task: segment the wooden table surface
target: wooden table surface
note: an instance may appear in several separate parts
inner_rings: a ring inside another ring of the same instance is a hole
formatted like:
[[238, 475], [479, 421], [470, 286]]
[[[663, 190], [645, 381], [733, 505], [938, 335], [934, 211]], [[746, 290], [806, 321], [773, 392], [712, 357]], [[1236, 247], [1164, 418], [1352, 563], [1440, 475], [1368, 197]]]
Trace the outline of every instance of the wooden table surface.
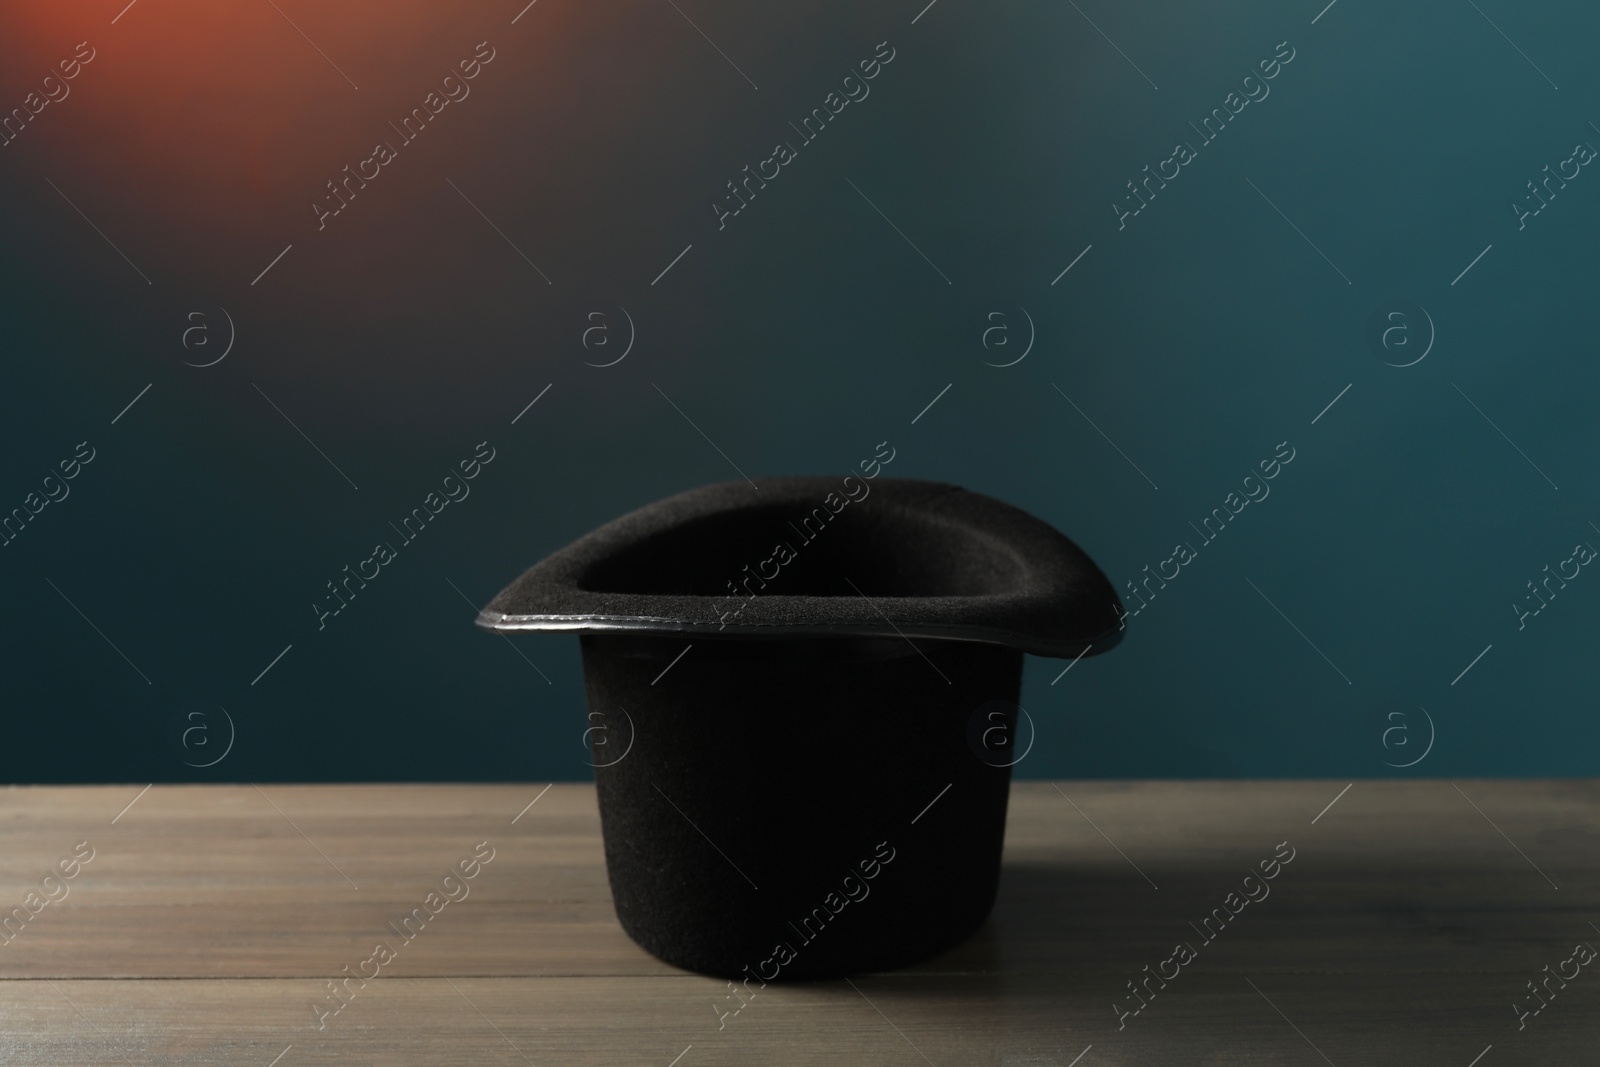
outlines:
[[[914, 969], [810, 985], [768, 986], [738, 1012], [724, 982], [676, 970], [639, 950], [619, 929], [610, 904], [592, 785], [467, 785], [21, 787], [0, 791], [0, 915], [22, 908], [0, 938], [0, 1062], [11, 1064], [524, 1064], [817, 1064], [1150, 1065], [1502, 1065], [1600, 1062], [1600, 962], [1580, 967], [1574, 948], [1600, 937], [1600, 784], [1592, 781], [1412, 781], [1015, 783], [998, 905], [988, 923], [963, 946]], [[387, 924], [415, 907], [483, 841], [494, 857], [366, 986], [335, 1003], [327, 984], [397, 937]], [[1284, 841], [1295, 851], [1269, 888], [1208, 943], [1194, 927]], [[1148, 967], [1175, 976], [1140, 1010], [1128, 988]], [[1185, 966], [1166, 963], [1178, 941], [1197, 951]], [[62, 860], [75, 878], [45, 882]]]

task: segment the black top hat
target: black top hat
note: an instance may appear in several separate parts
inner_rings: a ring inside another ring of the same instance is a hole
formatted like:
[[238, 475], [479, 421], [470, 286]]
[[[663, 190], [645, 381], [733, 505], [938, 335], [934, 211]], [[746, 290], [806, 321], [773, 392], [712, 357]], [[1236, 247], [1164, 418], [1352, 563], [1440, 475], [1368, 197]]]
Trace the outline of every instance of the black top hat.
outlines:
[[590, 712], [628, 736], [594, 758], [608, 869], [620, 921], [635, 941], [671, 963], [747, 981], [827, 976], [912, 963], [964, 938], [993, 907], [1024, 652], [1061, 657], [1098, 653], [1120, 639], [1119, 601], [1106, 577], [1077, 546], [1043, 522], [1005, 503], [946, 484], [852, 475], [729, 482], [680, 493], [609, 522], [534, 566], [499, 593], [479, 614], [478, 625], [497, 632], [552, 631], [582, 634]]

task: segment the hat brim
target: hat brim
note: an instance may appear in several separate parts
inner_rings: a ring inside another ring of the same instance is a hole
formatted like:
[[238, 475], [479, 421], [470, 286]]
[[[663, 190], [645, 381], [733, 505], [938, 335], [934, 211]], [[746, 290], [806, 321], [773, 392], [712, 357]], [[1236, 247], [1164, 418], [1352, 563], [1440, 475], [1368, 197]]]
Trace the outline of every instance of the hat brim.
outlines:
[[627, 633], [732, 638], [894, 637], [982, 642], [1067, 659], [1105, 651], [1121, 640], [1120, 602], [1106, 577], [1081, 549], [1049, 525], [1003, 502], [944, 483], [853, 475], [845, 477], [781, 477], [713, 484], [658, 501], [603, 525], [535, 565], [500, 592], [479, 614], [477, 625], [496, 632]]

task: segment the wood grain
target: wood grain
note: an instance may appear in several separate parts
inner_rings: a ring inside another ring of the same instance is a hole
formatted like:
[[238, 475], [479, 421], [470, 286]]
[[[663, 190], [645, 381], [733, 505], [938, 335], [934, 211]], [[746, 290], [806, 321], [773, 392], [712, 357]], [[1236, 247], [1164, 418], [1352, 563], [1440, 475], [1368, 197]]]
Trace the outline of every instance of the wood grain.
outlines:
[[[714, 1063], [1068, 1064], [1092, 1044], [1079, 1064], [1446, 1064], [1494, 1067], [1507, 1063], [1590, 1062], [1600, 1030], [1600, 975], [1581, 973], [1520, 1031], [1511, 1004], [1582, 940], [1600, 941], [1600, 782], [1586, 781], [1417, 781], [1357, 782], [1324, 812], [1346, 782], [1018, 782], [1013, 788], [1000, 900], [990, 921], [964, 946], [909, 971], [803, 986], [769, 986], [736, 1015], [724, 984], [661, 964], [628, 941], [612, 915], [591, 785], [536, 785], [156, 786], [123, 812], [142, 786], [0, 790], [0, 912], [9, 911], [81, 840], [96, 850], [61, 901], [35, 914], [0, 949], [0, 1063], [269, 1063], [287, 1048], [279, 1067], [315, 1062], [666, 1064], [692, 1045], [677, 1067]], [[485, 840], [496, 850], [461, 901], [451, 904], [319, 1031], [314, 1008], [331, 978], [395, 936], [386, 923], [417, 906], [443, 873]], [[1284, 840], [1296, 850], [1264, 900], [1249, 906], [1208, 944], [1192, 928]], [[1126, 985], [1168, 957], [1179, 940], [1199, 947], [1197, 958], [1120, 1030], [1112, 1004], [1135, 1005]]]

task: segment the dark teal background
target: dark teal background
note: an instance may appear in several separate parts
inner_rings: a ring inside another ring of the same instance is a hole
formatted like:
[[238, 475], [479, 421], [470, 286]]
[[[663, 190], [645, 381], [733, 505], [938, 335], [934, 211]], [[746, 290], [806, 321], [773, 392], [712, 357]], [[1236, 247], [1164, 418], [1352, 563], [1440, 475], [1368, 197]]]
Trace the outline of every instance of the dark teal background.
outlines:
[[[843, 472], [886, 439], [898, 452], [888, 474], [953, 482], [1027, 508], [1081, 544], [1119, 587], [1159, 561], [1285, 440], [1294, 462], [1135, 619], [1120, 649], [1076, 664], [1030, 659], [1023, 696], [1038, 738], [1016, 773], [1028, 777], [1593, 775], [1598, 768], [1593, 647], [1600, 636], [1600, 579], [1584, 571], [1520, 631], [1512, 603], [1582, 540], [1600, 545], [1594, 314], [1600, 175], [1588, 166], [1520, 231], [1511, 203], [1582, 140], [1600, 146], [1599, 8], [1572, 3], [1265, 4], [983, 3], [905, 4], [679, 5], [758, 86], [753, 87], [669, 6], [634, 2], [597, 9], [473, 5], [427, 55], [440, 69], [487, 36], [499, 51], [467, 100], [321, 233], [306, 206], [324, 180], [436, 80], [433, 66], [372, 63], [353, 94], [314, 55], [292, 76], [330, 80], [328, 103], [288, 134], [247, 109], [183, 142], [200, 162], [255, 128], [305, 156], [296, 180], [260, 193], [197, 183], [192, 195], [239, 231], [202, 225], [76, 123], [98, 105], [143, 123], [135, 44], [94, 25], [100, 55], [65, 101], [0, 156], [0, 508], [13, 508], [84, 439], [97, 457], [0, 555], [1, 778], [12, 781], [557, 779], [589, 776], [577, 639], [531, 636], [512, 647], [472, 626], [475, 608], [528, 565], [611, 517], [687, 487], [748, 475]], [[309, 605], [485, 439], [495, 461], [324, 631]], [[885, 39], [895, 60], [722, 231], [711, 203]], [[1285, 40], [1296, 57], [1193, 163], [1120, 231], [1111, 204]], [[1438, 335], [1422, 363], [1396, 369], [1366, 337], [1372, 313], [1393, 299], [1422, 305]], [[187, 312], [225, 306], [237, 324], [237, 348], [215, 368], [185, 367]], [[580, 339], [598, 309], [621, 337], [620, 306], [637, 324], [634, 351], [610, 369]], [[149, 286], [45, 181], [52, 180], [152, 280]], [[1, 63], [0, 92], [19, 101], [36, 75]], [[549, 284], [444, 182], [448, 177], [550, 278]], [[227, 758], [199, 771], [224, 740], [221, 707], [238, 731]], [[269, 395], [359, 491], [271, 408]], [[213, 748], [183, 733], [208, 713]], [[249, 280], [289, 242], [295, 247], [256, 286]], [[998, 320], [1009, 345], [983, 346]]]

